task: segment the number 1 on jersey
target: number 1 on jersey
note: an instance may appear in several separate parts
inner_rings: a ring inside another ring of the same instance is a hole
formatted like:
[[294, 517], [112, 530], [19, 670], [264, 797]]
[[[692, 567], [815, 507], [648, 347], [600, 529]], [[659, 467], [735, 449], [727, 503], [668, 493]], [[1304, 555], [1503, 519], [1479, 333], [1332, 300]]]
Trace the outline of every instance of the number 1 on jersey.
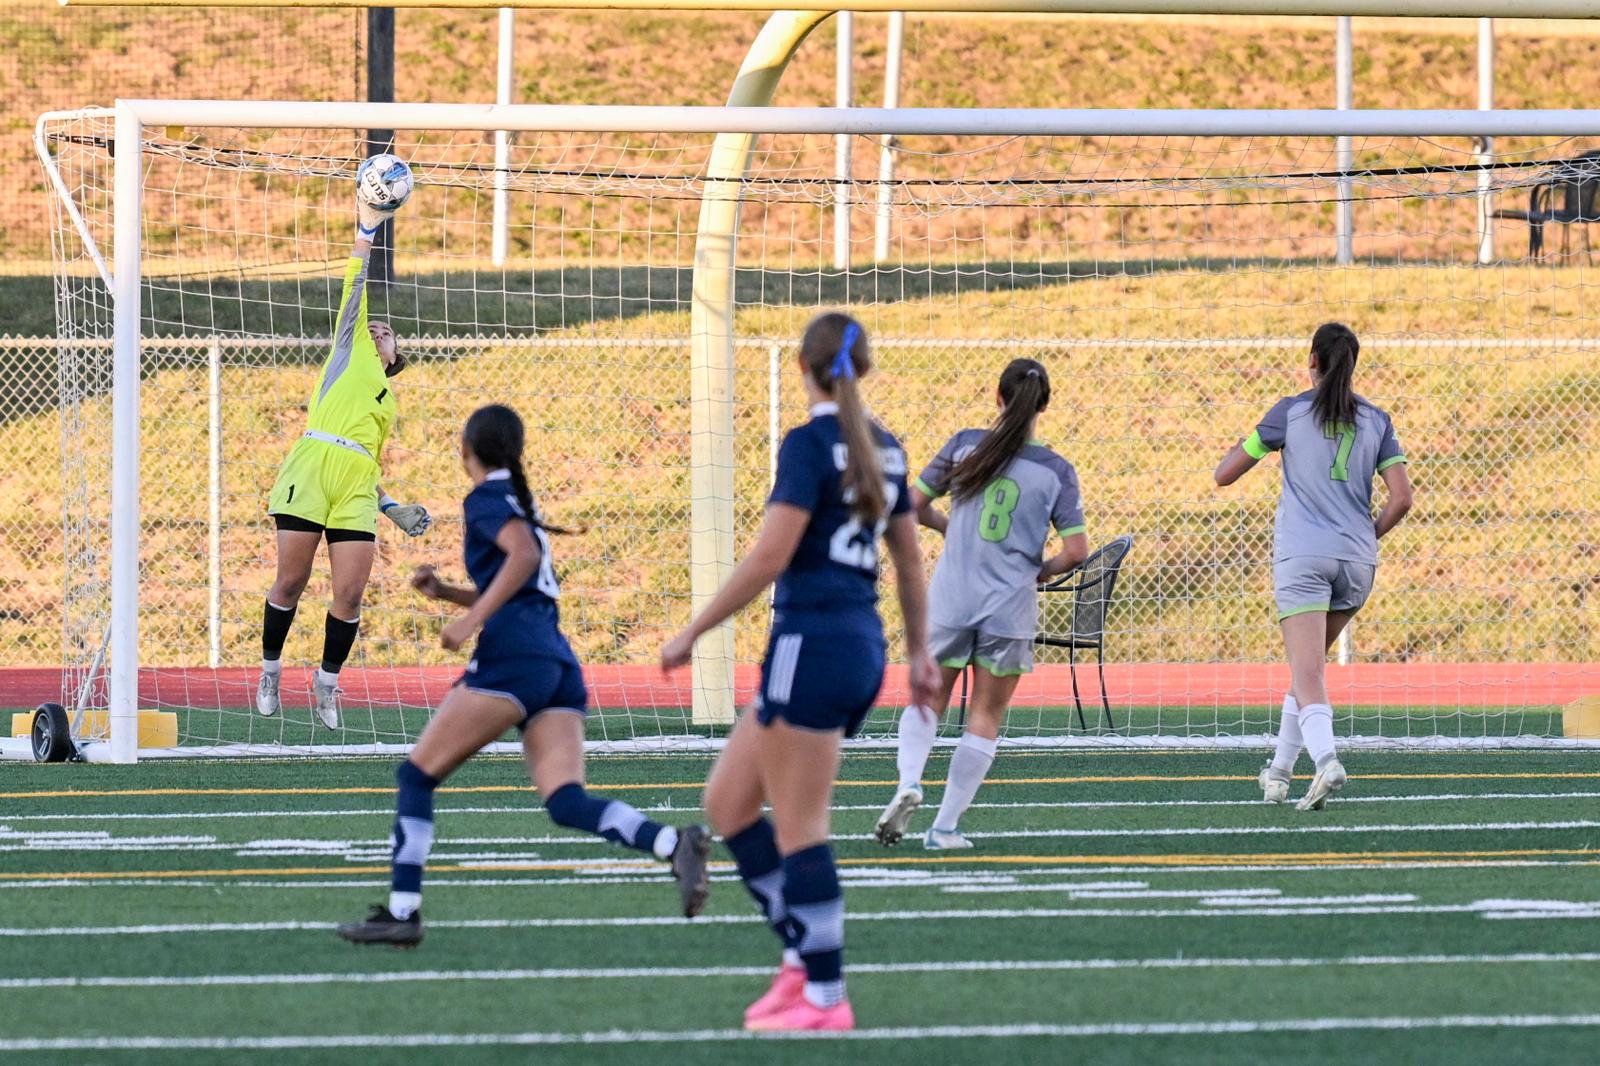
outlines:
[[1000, 542], [1005, 540], [1011, 530], [1013, 514], [1020, 500], [1020, 488], [1014, 480], [1002, 477], [993, 481], [983, 490], [982, 497], [983, 506], [979, 518], [979, 532], [982, 539], [989, 542]]
[[1328, 423], [1323, 426], [1325, 438], [1331, 440], [1337, 437], [1339, 442], [1334, 462], [1330, 471], [1330, 479], [1338, 481], [1348, 481], [1348, 461], [1355, 439], [1355, 425], [1348, 423]]

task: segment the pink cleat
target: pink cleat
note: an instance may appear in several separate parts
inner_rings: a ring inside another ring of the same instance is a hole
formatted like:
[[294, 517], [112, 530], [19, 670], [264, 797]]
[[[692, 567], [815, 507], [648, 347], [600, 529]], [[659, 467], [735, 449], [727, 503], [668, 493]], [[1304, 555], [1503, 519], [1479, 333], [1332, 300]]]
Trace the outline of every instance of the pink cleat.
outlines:
[[773, 1013], [746, 1023], [745, 1029], [753, 1031], [846, 1031], [855, 1029], [855, 1020], [849, 1000], [843, 1000], [828, 1008], [820, 1008], [814, 1005], [802, 995], [794, 1003]]
[[747, 1029], [757, 1020], [786, 1009], [802, 999], [806, 976], [804, 967], [782, 965], [766, 993], [747, 1008], [744, 1018]]

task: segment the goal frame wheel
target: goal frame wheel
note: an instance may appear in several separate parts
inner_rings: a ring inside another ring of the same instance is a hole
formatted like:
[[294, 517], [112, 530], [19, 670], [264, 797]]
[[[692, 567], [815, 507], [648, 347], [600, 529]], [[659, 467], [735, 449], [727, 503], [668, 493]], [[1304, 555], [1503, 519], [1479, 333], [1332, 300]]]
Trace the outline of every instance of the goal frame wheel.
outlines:
[[36, 709], [30, 731], [33, 755], [36, 762], [65, 762], [77, 755], [76, 747], [71, 737], [70, 722], [65, 708], [60, 703], [43, 703]]

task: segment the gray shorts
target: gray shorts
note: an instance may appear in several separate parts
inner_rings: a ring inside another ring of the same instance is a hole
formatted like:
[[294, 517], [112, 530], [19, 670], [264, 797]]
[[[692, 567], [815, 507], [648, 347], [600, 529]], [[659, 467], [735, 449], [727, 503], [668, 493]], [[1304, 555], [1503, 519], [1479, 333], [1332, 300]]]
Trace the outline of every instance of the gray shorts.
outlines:
[[1297, 614], [1313, 612], [1357, 612], [1371, 595], [1376, 566], [1359, 562], [1307, 556], [1275, 561], [1273, 568], [1275, 597], [1279, 620]]
[[1022, 675], [1031, 672], [1033, 664], [1033, 639], [993, 636], [976, 629], [947, 627], [931, 621], [928, 625], [930, 651], [940, 666], [958, 669], [974, 664], [997, 677]]

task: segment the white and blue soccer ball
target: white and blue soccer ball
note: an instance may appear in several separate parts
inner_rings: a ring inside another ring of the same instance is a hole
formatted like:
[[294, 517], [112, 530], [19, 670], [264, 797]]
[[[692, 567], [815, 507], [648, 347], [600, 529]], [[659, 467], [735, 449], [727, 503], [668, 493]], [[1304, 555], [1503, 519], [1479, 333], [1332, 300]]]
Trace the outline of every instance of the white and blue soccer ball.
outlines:
[[356, 179], [358, 196], [365, 204], [379, 211], [388, 212], [396, 211], [407, 201], [415, 186], [414, 175], [407, 163], [395, 155], [386, 153], [368, 157], [358, 167]]

